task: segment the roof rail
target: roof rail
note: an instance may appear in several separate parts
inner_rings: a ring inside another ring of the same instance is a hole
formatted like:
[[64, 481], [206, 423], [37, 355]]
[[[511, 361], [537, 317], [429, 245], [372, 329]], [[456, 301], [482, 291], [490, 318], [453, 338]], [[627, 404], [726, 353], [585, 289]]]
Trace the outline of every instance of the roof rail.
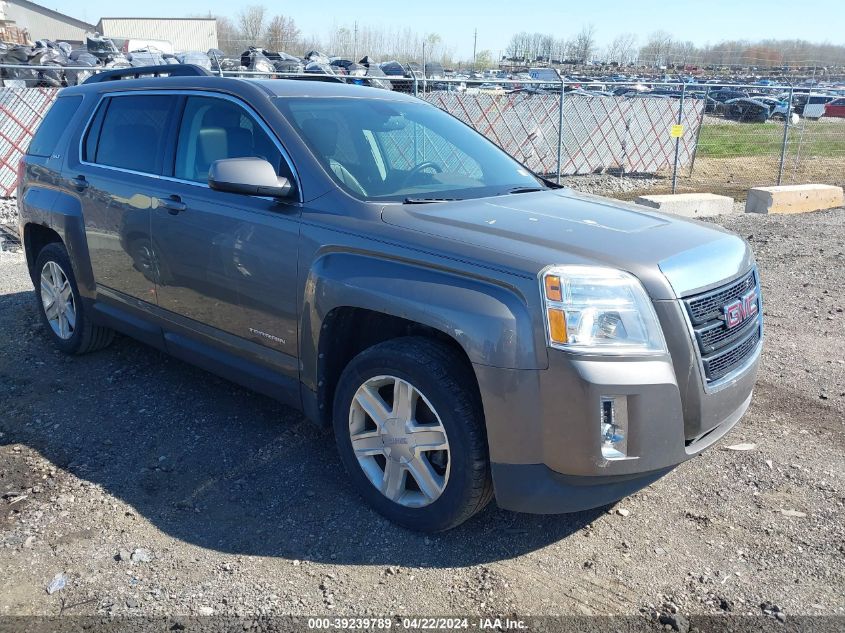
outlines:
[[161, 77], [168, 76], [172, 77], [205, 76], [213, 75], [206, 69], [194, 64], [166, 64], [151, 66], [120, 68], [104, 71], [93, 75], [84, 81], [83, 84], [89, 84], [130, 78], [153, 77]]

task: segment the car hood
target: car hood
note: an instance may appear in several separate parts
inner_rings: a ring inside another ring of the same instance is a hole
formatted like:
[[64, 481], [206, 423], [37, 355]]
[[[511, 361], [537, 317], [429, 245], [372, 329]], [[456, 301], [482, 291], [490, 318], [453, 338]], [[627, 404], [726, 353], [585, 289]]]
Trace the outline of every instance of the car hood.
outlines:
[[383, 209], [382, 218], [388, 224], [436, 237], [441, 244], [450, 243], [459, 256], [489, 266], [513, 268], [533, 277], [550, 264], [606, 265], [628, 271], [640, 278], [654, 300], [671, 299], [703, 291], [748, 269], [753, 263], [751, 252], [744, 240], [717, 227], [649, 211], [641, 206], [575, 192], [569, 188], [470, 200], [424, 204], [389, 205]]

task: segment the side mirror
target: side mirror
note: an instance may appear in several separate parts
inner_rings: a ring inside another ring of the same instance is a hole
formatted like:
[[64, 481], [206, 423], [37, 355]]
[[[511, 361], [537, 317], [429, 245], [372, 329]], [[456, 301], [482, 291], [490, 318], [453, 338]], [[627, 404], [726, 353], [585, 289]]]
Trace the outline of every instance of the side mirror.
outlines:
[[215, 190], [248, 195], [263, 196], [268, 196], [276, 198], [289, 198], [293, 192], [293, 187], [287, 178], [277, 176], [274, 168], [268, 161], [255, 157], [246, 158], [233, 158], [217, 160], [212, 163], [208, 173], [208, 183], [211, 189]]

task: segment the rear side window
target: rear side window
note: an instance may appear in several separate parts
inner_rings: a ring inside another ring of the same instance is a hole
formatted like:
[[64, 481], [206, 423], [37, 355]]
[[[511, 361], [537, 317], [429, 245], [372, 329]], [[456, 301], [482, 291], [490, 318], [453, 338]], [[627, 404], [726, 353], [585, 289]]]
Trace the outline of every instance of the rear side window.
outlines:
[[49, 110], [37, 129], [27, 151], [29, 155], [48, 157], [54, 153], [58, 140], [69, 125], [72, 118], [78, 109], [82, 101], [82, 96], [59, 97]]
[[175, 112], [178, 97], [166, 95], [128, 95], [107, 98], [100, 106], [85, 141], [85, 160], [96, 164], [158, 175], [162, 173], [164, 154], [167, 144], [167, 137]]

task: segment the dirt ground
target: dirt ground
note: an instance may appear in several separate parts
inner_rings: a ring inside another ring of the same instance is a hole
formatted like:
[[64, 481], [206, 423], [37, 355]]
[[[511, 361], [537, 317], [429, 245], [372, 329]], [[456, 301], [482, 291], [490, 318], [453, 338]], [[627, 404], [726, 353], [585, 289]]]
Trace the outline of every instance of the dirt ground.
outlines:
[[[845, 209], [797, 216], [722, 216], [718, 222], [748, 239], [759, 257], [765, 306], [766, 341], [758, 387], [749, 414], [718, 446], [685, 464], [655, 484], [611, 507], [565, 516], [523, 516], [491, 507], [460, 528], [435, 537], [400, 530], [369, 510], [347, 485], [329, 434], [313, 427], [296, 412], [123, 337], [100, 353], [71, 358], [52, 350], [38, 323], [31, 284], [20, 252], [0, 255], [0, 616], [17, 615], [346, 615], [487, 615], [628, 614], [651, 624], [678, 614], [750, 614], [772, 623], [801, 614], [845, 616], [845, 299]], [[50, 594], [46, 588], [58, 574], [66, 585]], [[752, 444], [750, 450], [728, 450], [737, 444]]]
[[[730, 196], [744, 202], [750, 187], [776, 185], [780, 164], [779, 156], [742, 157], [698, 158], [692, 168], [688, 166], [680, 169], [677, 181], [677, 193], [704, 192]], [[671, 171], [655, 174], [644, 174], [625, 178], [625, 186], [612, 186], [612, 175], [570, 177], [563, 179], [563, 183], [577, 189], [630, 201], [641, 195], [672, 193], [672, 176]], [[782, 184], [821, 183], [845, 186], [845, 156], [839, 157], [805, 157], [796, 162], [791, 158], [785, 163]], [[592, 180], [597, 182], [591, 188]]]

